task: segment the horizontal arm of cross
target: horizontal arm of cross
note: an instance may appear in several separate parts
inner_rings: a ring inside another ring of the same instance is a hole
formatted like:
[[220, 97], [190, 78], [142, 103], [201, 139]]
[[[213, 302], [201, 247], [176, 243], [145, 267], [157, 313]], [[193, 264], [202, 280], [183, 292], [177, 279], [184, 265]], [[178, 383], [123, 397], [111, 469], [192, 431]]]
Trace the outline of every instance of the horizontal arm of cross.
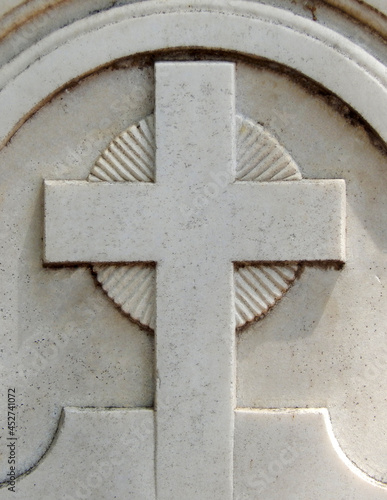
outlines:
[[230, 221], [233, 236], [232, 251], [232, 261], [334, 261], [345, 262], [345, 180], [305, 180], [263, 183], [243, 182], [232, 184], [228, 191], [229, 203], [234, 209]]
[[71, 263], [156, 261], [158, 246], [154, 225], [157, 215], [154, 193], [156, 185], [149, 183], [92, 183], [84, 181], [45, 181], [45, 229], [44, 262], [49, 263]]
[[[155, 120], [156, 138], [156, 183], [59, 181], [46, 181], [45, 186], [45, 262], [50, 263], [69, 263], [155, 261], [157, 265], [156, 307], [157, 311], [155, 352], [158, 381], [156, 385], [156, 473], [157, 495], [160, 500], [185, 497], [229, 500], [233, 498], [233, 446], [235, 395], [235, 317], [232, 261], [344, 260], [345, 186], [343, 181], [233, 182], [236, 168], [235, 69], [232, 63], [204, 62], [161, 62], [156, 64]], [[213, 179], [222, 180], [215, 191], [209, 188]]]
[[[182, 203], [178, 195], [166, 196], [165, 188], [149, 183], [91, 183], [80, 181], [45, 181], [45, 263], [56, 263], [159, 261], [171, 250], [167, 246], [172, 240], [201, 239], [200, 232], [192, 233], [187, 229], [179, 209]], [[210, 201], [203, 213], [210, 227], [210, 232], [220, 231], [216, 241], [223, 253], [227, 253], [231, 261], [300, 261], [345, 260], [345, 182], [340, 180], [304, 181], [260, 183], [231, 183], [218, 198]], [[223, 230], [218, 229], [220, 216], [224, 219]]]

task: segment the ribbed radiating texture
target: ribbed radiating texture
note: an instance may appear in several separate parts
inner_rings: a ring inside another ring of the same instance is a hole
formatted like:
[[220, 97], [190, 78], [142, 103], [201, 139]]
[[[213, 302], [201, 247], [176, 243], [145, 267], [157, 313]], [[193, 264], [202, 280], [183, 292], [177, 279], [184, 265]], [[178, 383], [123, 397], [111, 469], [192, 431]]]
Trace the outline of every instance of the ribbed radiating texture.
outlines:
[[97, 276], [97, 279], [106, 293], [115, 303], [118, 306], [135, 321], [152, 329], [155, 328], [156, 305], [155, 294], [155, 281], [156, 277], [154, 265], [145, 264], [123, 265], [112, 265], [94, 265], [93, 269]]
[[[138, 124], [134, 124], [112, 141], [108, 147], [97, 160], [89, 175], [88, 180], [92, 182], [153, 182], [155, 178], [155, 145], [154, 114], [142, 119]], [[147, 264], [117, 265], [94, 265], [93, 269], [99, 282], [106, 293], [123, 312], [136, 322], [154, 330], [155, 326], [156, 306], [155, 266]]]
[[236, 327], [239, 328], [250, 322], [255, 321], [266, 314], [284, 294], [295, 279], [299, 268], [298, 263], [293, 264], [275, 265], [251, 265], [235, 269], [234, 274]]
[[285, 149], [279, 144], [277, 140], [260, 126], [249, 120], [237, 115], [237, 128], [238, 132], [237, 141], [237, 165], [236, 180], [241, 181], [268, 181], [299, 180], [303, 178], [297, 166]]
[[128, 181], [137, 182], [135, 181], [150, 182], [155, 180], [155, 146], [154, 115], [149, 116], [129, 128], [112, 141], [108, 147], [97, 160], [88, 178], [89, 181], [123, 182]]
[[[92, 182], [153, 182], [155, 178], [155, 143], [154, 114], [149, 116], [132, 126], [113, 140], [96, 162], [88, 178]], [[278, 141], [260, 126], [238, 115], [237, 120], [237, 164], [236, 181], [262, 182], [292, 180], [300, 180], [302, 176], [297, 166]], [[156, 319], [156, 270], [153, 264], [117, 264], [93, 265], [98, 281], [106, 293], [123, 312], [136, 322], [154, 330]], [[264, 316], [286, 292], [295, 279], [299, 268], [297, 263], [279, 264], [235, 266], [234, 274], [236, 327], [239, 328]]]
[[[236, 180], [243, 181], [265, 182], [298, 180], [302, 179], [300, 171], [294, 161], [278, 141], [260, 126], [245, 118], [237, 115], [237, 165]], [[236, 327], [239, 328], [264, 316], [286, 292], [296, 278], [299, 265], [295, 264], [271, 265], [252, 265], [241, 267], [235, 266], [234, 273], [235, 313]]]

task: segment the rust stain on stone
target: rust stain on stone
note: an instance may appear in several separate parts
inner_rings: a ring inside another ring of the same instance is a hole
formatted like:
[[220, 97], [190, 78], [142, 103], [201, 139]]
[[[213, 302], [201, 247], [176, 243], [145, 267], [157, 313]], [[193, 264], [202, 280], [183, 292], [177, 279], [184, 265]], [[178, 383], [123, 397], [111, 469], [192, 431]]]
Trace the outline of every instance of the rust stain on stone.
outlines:
[[[362, 127], [367, 134], [372, 145], [383, 155], [387, 157], [387, 146], [383, 140], [368, 122], [355, 110], [335, 94], [318, 83], [292, 68], [263, 58], [248, 56], [231, 51], [214, 50], [190, 47], [192, 48], [182, 48], [166, 49], [155, 52], [146, 52], [127, 57], [120, 58], [95, 68], [67, 82], [49, 95], [28, 112], [13, 128], [0, 146], [0, 150], [9, 143], [19, 128], [41, 108], [65, 90], [74, 88], [85, 79], [91, 76], [96, 76], [100, 73], [107, 70], [119, 70], [126, 67], [137, 66], [141, 68], [152, 65], [157, 61], [168, 60], [226, 60], [233, 62], [243, 62], [284, 76], [301, 87], [311, 95], [322, 100], [327, 105], [345, 119], [353, 127]], [[67, 2], [72, 0], [63, 0]]]
[[[22, 16], [15, 21], [5, 30], [0, 34], [0, 42], [12, 33], [23, 26], [30, 22], [62, 5], [66, 3], [70, 3], [74, 0], [58, 0], [44, 7]], [[1, 20], [5, 20], [19, 10], [21, 10], [30, 4], [30, 0], [26, 0], [26, 1], [10, 10], [5, 15]]]

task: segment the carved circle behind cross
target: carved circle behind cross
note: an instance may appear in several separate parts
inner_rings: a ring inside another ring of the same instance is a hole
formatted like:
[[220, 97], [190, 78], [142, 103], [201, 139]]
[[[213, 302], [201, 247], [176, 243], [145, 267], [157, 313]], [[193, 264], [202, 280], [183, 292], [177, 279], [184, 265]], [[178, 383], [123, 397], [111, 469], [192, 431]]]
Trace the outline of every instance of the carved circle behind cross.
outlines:
[[[154, 115], [151, 114], [126, 130], [113, 140], [95, 163], [88, 177], [89, 182], [155, 182], [155, 155], [156, 147], [154, 123]], [[234, 263], [235, 322], [238, 329], [265, 316], [268, 311], [282, 298], [296, 278], [301, 266], [298, 262], [281, 264], [254, 264]], [[236, 181], [267, 182], [301, 180], [302, 176], [295, 162], [275, 138], [259, 125], [244, 117], [238, 115], [236, 124], [237, 136], [237, 160]], [[156, 322], [156, 269], [154, 264], [144, 263], [130, 263], [128, 264], [94, 264], [93, 270], [101, 287], [120, 309], [135, 322], [154, 331]]]

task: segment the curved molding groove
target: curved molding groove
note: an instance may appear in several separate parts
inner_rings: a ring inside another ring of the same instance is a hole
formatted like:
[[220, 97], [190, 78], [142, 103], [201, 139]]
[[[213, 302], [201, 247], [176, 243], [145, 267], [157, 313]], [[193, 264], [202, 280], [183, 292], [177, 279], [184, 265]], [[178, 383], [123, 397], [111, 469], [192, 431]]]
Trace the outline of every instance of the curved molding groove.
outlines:
[[[324, 408], [251, 409], [239, 408], [235, 412], [235, 451], [234, 464], [235, 472], [234, 496], [239, 500], [254, 498], [258, 494], [270, 494], [272, 487], [276, 494], [276, 498], [299, 498], [300, 492], [305, 492], [305, 498], [319, 498], [321, 483], [332, 490], [325, 493], [328, 498], [350, 498], [354, 500], [363, 500], [372, 496], [373, 500], [383, 500], [387, 498], [387, 486], [373, 479], [358, 468], [343, 452], [334, 435], [328, 410]], [[28, 498], [32, 487], [37, 497], [43, 498], [47, 490], [55, 498], [73, 498], [79, 491], [80, 499], [83, 491], [100, 495], [114, 491], [117, 496], [125, 499], [128, 491], [136, 498], [155, 499], [154, 480], [154, 411], [150, 409], [132, 408], [86, 408], [64, 407], [58, 427], [49, 448], [33, 467], [19, 475], [17, 479], [17, 492], [24, 498]], [[52, 470], [61, 471], [53, 483], [51, 475]], [[109, 437], [110, 447], [106, 446], [105, 436]], [[128, 463], [131, 473], [127, 474]], [[2, 483], [1, 488], [8, 484]]]
[[[105, 11], [112, 8], [112, 0], [83, 0], [81, 5], [74, 0], [9, 0], [10, 4], [0, 8], [0, 43], [5, 39], [9, 38], [1, 48], [3, 64], [33, 43], [45, 36], [55, 29], [59, 29], [75, 21], [89, 16], [98, 11]], [[361, 2], [357, 0], [325, 0], [315, 8], [311, 5], [305, 4], [301, 10], [297, 8], [291, 0], [272, 0], [273, 6], [279, 5], [284, 9], [290, 10], [299, 14], [304, 13], [306, 18], [312, 12], [314, 20], [320, 22], [321, 6], [333, 7], [350, 16], [358, 23], [362, 23], [372, 29], [385, 38], [387, 37], [387, 9], [384, 5], [384, 0], [365, 0]], [[132, 0], [122, 0], [121, 4], [133, 3]], [[334, 16], [337, 24], [337, 17], [343, 22], [343, 16]], [[330, 18], [334, 11], [330, 10]], [[332, 27], [335, 29], [335, 22]]]
[[343, 452], [334, 434], [329, 413], [326, 408], [249, 409], [239, 408], [236, 412], [235, 435], [235, 466], [237, 482], [235, 486], [236, 498], [243, 500], [258, 494], [270, 497], [275, 492], [275, 498], [321, 498], [321, 484], [324, 484], [324, 498], [350, 498], [354, 500], [361, 500], [371, 497], [375, 500], [387, 498], [387, 485], [375, 480], [358, 468]]
[[[385, 66], [360, 47], [328, 28], [280, 9], [248, 1], [197, 1], [192, 8], [181, 0], [153, 0], [121, 7], [85, 18], [53, 33], [29, 48], [0, 70], [0, 108], [3, 112], [0, 127], [0, 148], [4, 146], [31, 114], [71, 82], [123, 58], [165, 50], [203, 48], [273, 61], [303, 74], [335, 94], [362, 115], [381, 138], [387, 143], [387, 71]], [[236, 436], [237, 500], [242, 500], [259, 488], [269, 489], [279, 475], [285, 494], [293, 487], [304, 483], [300, 474], [308, 473], [306, 498], [318, 497], [321, 492], [316, 485], [326, 484], [335, 488], [331, 496], [362, 500], [371, 494], [373, 499], [387, 499], [386, 485], [370, 477], [349, 460], [337, 443], [327, 409], [301, 409], [278, 410], [238, 409], [236, 413]], [[20, 496], [29, 499], [29, 491], [35, 487], [35, 496], [43, 498], [46, 490], [56, 498], [63, 498], [86, 480], [92, 486], [91, 467], [95, 468], [104, 482], [98, 486], [98, 494], [108, 498], [111, 488], [120, 499], [142, 494], [148, 499], [154, 499], [154, 410], [66, 408], [49, 448], [32, 468], [20, 475]], [[152, 136], [152, 119], [148, 117], [113, 140], [92, 168], [89, 182], [154, 182], [154, 140]], [[283, 295], [297, 277], [300, 264], [291, 262], [285, 266], [244, 264], [235, 266], [236, 319], [238, 328], [264, 315]], [[155, 324], [154, 266], [93, 266], [102, 288], [116, 304], [136, 321], [152, 329]], [[243, 119], [240, 123], [237, 182], [252, 182], [300, 179], [301, 175], [296, 166], [278, 144], [273, 145], [257, 125]], [[283, 451], [289, 442], [296, 452], [284, 457]], [[135, 482], [127, 481], [128, 463], [133, 464], [130, 473]], [[112, 445], [107, 454], [106, 441], [100, 436], [108, 436]], [[106, 461], [115, 468], [106, 473]], [[52, 484], [52, 471], [56, 471], [56, 484]], [[120, 457], [124, 459], [121, 465], [115, 466]], [[281, 474], [274, 473], [279, 464]]]
[[382, 37], [387, 38], [387, 7], [383, 0], [371, 0], [358, 2], [353, 0], [325, 0], [326, 3], [335, 7], [368, 26], [378, 32]]
[[[113, 140], [97, 160], [88, 177], [88, 182], [153, 182], [155, 178], [155, 158], [156, 146], [153, 113], [130, 127]], [[235, 323], [237, 328], [241, 328], [247, 324], [263, 317], [284, 295], [300, 273], [301, 265], [296, 262], [283, 264], [234, 264]], [[237, 159], [236, 182], [270, 182], [300, 180], [302, 177], [298, 166], [276, 139], [259, 125], [241, 116], [237, 116]], [[132, 264], [94, 264], [93, 270], [101, 287], [117, 306], [135, 322], [154, 331], [156, 324], [156, 269], [154, 264], [137, 263]]]
[[[33, 467], [17, 476], [17, 492], [19, 498], [30, 498], [32, 490], [35, 498], [46, 498], [49, 491], [51, 498], [81, 498], [86, 490], [92, 499], [96, 495], [100, 498], [109, 498], [112, 491], [119, 498], [126, 498], [128, 493], [134, 498], [144, 498], [155, 499], [154, 482], [154, 413], [152, 409], [138, 408], [90, 408], [64, 407], [57, 428], [48, 448]], [[1, 483], [0, 487], [6, 487], [8, 483]], [[130, 474], [128, 474], [128, 464], [130, 464]], [[51, 479], [55, 470], [55, 480]]]
[[[77, 22], [50, 35], [33, 46], [0, 70], [0, 86], [5, 86], [0, 93], [0, 108], [4, 111], [0, 131], [0, 144], [4, 145], [31, 113], [57, 91], [73, 80], [78, 78], [123, 57], [165, 49], [203, 47], [240, 53], [248, 56], [265, 58], [290, 67], [316, 81], [337, 95], [363, 116], [383, 140], [387, 142], [387, 124], [383, 117], [387, 115], [387, 72], [385, 67], [364, 50], [337, 33], [313, 22], [280, 9], [245, 1], [229, 1], [226, 8], [223, 2], [196, 2], [195, 7], [186, 8], [184, 2], [173, 0], [166, 7], [165, 2], [153, 1], [130, 5], [98, 14]], [[146, 35], [150, 30], [154, 34], [151, 38]], [[329, 63], [331, 70], [327, 73], [326, 68]], [[31, 81], [37, 82], [32, 88]]]
[[[28, 475], [34, 472], [37, 467], [44, 461], [47, 455], [54, 447], [63, 426], [63, 422], [65, 417], [65, 412], [66, 408], [62, 408], [62, 409], [57, 420], [57, 424], [55, 430], [44, 451], [42, 454], [34, 464], [26, 470], [18, 474], [16, 477], [17, 480], [21, 480]], [[8, 483], [5, 481], [0, 483], [0, 489], [7, 487]]]

